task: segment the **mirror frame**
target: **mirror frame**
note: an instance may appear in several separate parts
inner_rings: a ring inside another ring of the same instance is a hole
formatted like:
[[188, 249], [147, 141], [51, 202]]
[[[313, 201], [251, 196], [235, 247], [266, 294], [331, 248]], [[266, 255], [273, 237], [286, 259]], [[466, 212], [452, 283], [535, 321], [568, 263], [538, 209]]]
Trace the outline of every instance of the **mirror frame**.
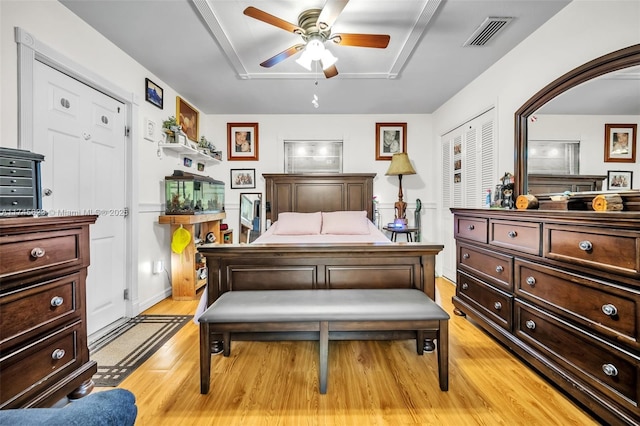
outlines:
[[517, 110], [515, 116], [514, 181], [516, 195], [527, 194], [528, 133], [527, 128], [529, 117], [545, 104], [554, 98], [572, 88], [599, 76], [622, 69], [640, 65], [640, 43], [610, 53], [595, 59], [580, 66], [565, 74], [548, 85], [538, 92]]
[[259, 224], [260, 229], [259, 230], [260, 235], [264, 231], [263, 218], [263, 201], [264, 197], [262, 192], [240, 192], [239, 197], [240, 201], [238, 211], [238, 241], [240, 242], [242, 238], [242, 229], [243, 231], [242, 222], [242, 216], [241, 212], [242, 208], [242, 195], [250, 195], [259, 196], [260, 200]]

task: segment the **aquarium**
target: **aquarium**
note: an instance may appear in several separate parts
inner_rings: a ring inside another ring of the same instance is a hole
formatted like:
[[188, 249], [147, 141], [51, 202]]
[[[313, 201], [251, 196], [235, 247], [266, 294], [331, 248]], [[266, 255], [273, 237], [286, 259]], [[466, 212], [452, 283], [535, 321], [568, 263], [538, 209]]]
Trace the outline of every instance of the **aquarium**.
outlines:
[[166, 214], [197, 214], [216, 213], [224, 211], [224, 196], [225, 192], [224, 183], [208, 177], [181, 171], [176, 169], [172, 176], [166, 176], [165, 180]]

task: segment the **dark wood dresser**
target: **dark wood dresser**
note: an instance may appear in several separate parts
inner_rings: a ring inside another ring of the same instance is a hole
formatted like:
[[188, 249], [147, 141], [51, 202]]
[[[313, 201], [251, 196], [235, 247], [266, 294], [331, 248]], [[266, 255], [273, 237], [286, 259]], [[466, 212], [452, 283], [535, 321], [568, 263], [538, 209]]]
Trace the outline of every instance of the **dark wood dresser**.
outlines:
[[0, 408], [37, 407], [50, 406], [66, 396], [74, 399], [87, 395], [93, 388], [92, 377], [97, 368], [95, 361], [90, 361], [87, 342], [85, 295], [87, 268], [90, 262], [89, 226], [96, 221], [97, 216], [70, 216], [66, 217], [48, 217], [0, 218]]
[[640, 424], [640, 212], [620, 212], [452, 209], [457, 250], [457, 287], [453, 302], [457, 310], [471, 318], [534, 368], [609, 424]]

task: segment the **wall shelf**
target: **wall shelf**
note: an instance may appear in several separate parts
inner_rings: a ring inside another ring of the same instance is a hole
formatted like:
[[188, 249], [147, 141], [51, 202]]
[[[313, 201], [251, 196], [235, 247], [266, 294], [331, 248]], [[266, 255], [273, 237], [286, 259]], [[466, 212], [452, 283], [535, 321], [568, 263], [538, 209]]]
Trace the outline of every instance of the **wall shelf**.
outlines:
[[157, 146], [163, 150], [167, 150], [175, 152], [179, 155], [185, 156], [197, 162], [203, 162], [206, 164], [213, 164], [221, 161], [209, 155], [203, 153], [189, 146], [183, 144], [177, 143], [161, 143]]

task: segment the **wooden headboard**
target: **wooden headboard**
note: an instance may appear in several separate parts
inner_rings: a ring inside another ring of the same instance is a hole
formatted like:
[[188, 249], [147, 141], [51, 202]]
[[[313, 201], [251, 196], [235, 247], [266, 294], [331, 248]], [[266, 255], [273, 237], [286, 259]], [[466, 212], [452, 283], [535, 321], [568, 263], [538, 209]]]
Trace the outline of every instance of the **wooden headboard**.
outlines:
[[295, 212], [308, 213], [320, 211], [326, 212], [351, 210], [356, 211], [366, 210], [368, 218], [373, 220], [373, 180], [376, 174], [263, 174], [265, 181], [265, 199], [266, 218], [275, 222], [280, 212]]

